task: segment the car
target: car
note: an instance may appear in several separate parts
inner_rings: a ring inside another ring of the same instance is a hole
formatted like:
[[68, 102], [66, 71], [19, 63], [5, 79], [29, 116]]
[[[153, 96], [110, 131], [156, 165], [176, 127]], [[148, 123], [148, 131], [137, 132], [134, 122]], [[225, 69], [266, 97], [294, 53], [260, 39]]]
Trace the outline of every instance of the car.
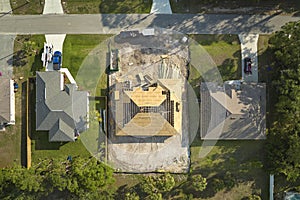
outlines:
[[53, 69], [56, 70], [60, 70], [62, 61], [62, 55], [60, 51], [55, 51], [53, 57]]
[[244, 59], [244, 73], [247, 74], [252, 74], [252, 62], [250, 58], [248, 57]]

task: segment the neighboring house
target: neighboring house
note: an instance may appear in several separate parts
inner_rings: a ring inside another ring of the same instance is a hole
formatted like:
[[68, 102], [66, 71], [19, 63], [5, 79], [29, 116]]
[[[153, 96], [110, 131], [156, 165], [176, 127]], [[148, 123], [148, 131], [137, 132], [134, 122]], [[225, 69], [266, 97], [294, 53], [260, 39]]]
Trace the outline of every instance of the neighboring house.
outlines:
[[88, 92], [84, 91], [78, 91], [76, 84], [64, 84], [64, 76], [62, 73], [55, 71], [49, 71], [47, 72], [37, 72], [36, 83], [36, 130], [41, 131], [49, 131], [49, 141], [53, 142], [58, 141], [74, 141], [77, 133], [85, 131], [88, 127]]
[[223, 86], [219, 86], [215, 83], [201, 83], [200, 91], [201, 95], [201, 122], [200, 135], [202, 139], [265, 139], [265, 131], [266, 127], [265, 118], [265, 84], [261, 83], [244, 83], [240, 81], [228, 81]]
[[0, 76], [0, 126], [3, 125], [11, 125], [15, 124], [15, 100], [14, 85], [14, 81], [9, 78]]

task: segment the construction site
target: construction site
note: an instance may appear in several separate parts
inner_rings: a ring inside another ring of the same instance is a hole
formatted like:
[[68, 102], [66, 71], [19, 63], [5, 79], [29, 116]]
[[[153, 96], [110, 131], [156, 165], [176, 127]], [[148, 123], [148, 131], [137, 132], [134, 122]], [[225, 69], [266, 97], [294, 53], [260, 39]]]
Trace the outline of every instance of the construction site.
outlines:
[[164, 171], [179, 173], [187, 172], [189, 168], [189, 141], [187, 97], [186, 86], [189, 73], [188, 65], [190, 60], [189, 56], [188, 39], [185, 35], [175, 34], [158, 29], [147, 29], [142, 31], [130, 31], [122, 32], [112, 40], [110, 42], [108, 47], [109, 51], [107, 61], [109, 66], [108, 77], [109, 90], [108, 97], [108, 143], [107, 147], [108, 153], [108, 163], [118, 171], [123, 172], [133, 172], [138, 173]]

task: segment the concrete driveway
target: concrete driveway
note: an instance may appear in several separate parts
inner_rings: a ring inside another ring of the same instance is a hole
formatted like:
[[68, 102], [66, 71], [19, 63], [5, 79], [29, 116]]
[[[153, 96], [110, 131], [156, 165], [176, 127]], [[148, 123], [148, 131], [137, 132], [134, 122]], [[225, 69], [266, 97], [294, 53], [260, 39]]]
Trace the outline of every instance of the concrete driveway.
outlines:
[[[52, 44], [53, 46], [53, 52], [58, 51], [63, 52], [63, 46], [64, 40], [66, 36], [66, 34], [54, 34], [52, 35], [45, 35], [46, 41], [48, 44]], [[46, 71], [53, 71], [53, 64], [52, 62], [48, 64], [47, 67]]]
[[0, 71], [3, 77], [4, 76], [13, 77], [13, 67], [12, 69], [13, 61], [14, 45], [14, 41], [16, 36], [14, 35], [0, 35], [0, 47], [1, 45], [0, 52]]
[[[58, 51], [62, 52], [63, 50], [63, 45], [66, 34], [45, 34], [46, 42], [53, 45], [53, 52]], [[44, 16], [46, 14], [63, 14], [63, 9], [61, 4], [61, 0], [45, 0], [45, 4], [43, 12]], [[53, 63], [49, 63], [47, 66], [46, 72], [47, 71], [53, 71]], [[55, 28], [59, 28], [59, 25], [58, 27]]]
[[43, 9], [43, 14], [63, 14], [63, 9], [61, 4], [61, 0], [45, 0], [44, 11]]
[[12, 9], [10, 4], [10, 0], [0, 0], [0, 13], [8, 13], [12, 11]]
[[153, 0], [153, 1], [150, 13], [153, 14], [151, 13], [160, 14], [172, 14], [172, 12], [169, 0]]
[[[241, 47], [242, 59], [241, 58], [242, 66], [242, 79], [247, 82], [258, 82], [258, 67], [257, 48], [257, 44], [259, 35], [257, 34], [239, 34], [239, 38], [241, 43]], [[252, 62], [252, 74], [246, 74], [244, 73], [245, 61], [244, 63], [245, 58], [250, 58]]]

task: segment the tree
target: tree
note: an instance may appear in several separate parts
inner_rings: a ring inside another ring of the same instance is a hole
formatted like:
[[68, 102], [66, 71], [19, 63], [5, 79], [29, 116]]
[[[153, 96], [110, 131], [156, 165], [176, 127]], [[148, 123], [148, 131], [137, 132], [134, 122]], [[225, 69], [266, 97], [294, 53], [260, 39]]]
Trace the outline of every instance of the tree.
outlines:
[[141, 184], [141, 188], [144, 193], [146, 193], [149, 197], [152, 196], [151, 198], [159, 198], [160, 195], [159, 194], [171, 191], [175, 185], [175, 181], [173, 176], [171, 175], [172, 174], [166, 173], [160, 176], [149, 176], [145, 177]]
[[125, 193], [125, 197], [124, 200], [139, 200], [140, 199], [138, 195], [135, 191], [129, 191]]
[[87, 199], [111, 199], [111, 194], [106, 189], [109, 184], [113, 183], [113, 170], [104, 164], [99, 162], [94, 157], [87, 160], [78, 157], [73, 159], [73, 161], [49, 160], [50, 159], [42, 160], [37, 164], [28, 169], [17, 166], [5, 169], [0, 169], [0, 199], [24, 199], [26, 196], [26, 199], [36, 199], [41, 198], [56, 190], [65, 192], [71, 196], [76, 196], [76, 198]]
[[73, 192], [78, 194], [82, 192], [95, 191], [100, 190], [104, 190], [108, 185], [113, 183], [114, 179], [112, 178], [113, 172], [111, 168], [104, 164], [98, 161], [93, 157], [88, 160], [83, 159], [79, 157], [73, 159], [70, 166], [70, 170], [67, 175], [71, 177], [67, 185], [67, 189]]
[[207, 185], [206, 178], [202, 177], [202, 175], [200, 174], [196, 174], [198, 175], [194, 175], [191, 177], [192, 185], [193, 189], [197, 191], [201, 191], [205, 190]]
[[28, 40], [29, 41], [25, 41], [23, 44], [23, 49], [26, 55], [31, 55], [32, 51], [33, 53], [36, 45], [36, 44], [35, 42]]
[[300, 73], [300, 22], [291, 22], [282, 27], [282, 30], [278, 32], [270, 39], [270, 43], [274, 52], [276, 60], [275, 67], [277, 75], [276, 79], [273, 82], [278, 92], [278, 100], [275, 109], [277, 116], [270, 129], [268, 135], [266, 148], [267, 158], [268, 160], [267, 165], [269, 171], [274, 174], [284, 174], [289, 181], [296, 181], [300, 176], [300, 161], [299, 157], [300, 149]]
[[288, 23], [282, 27], [282, 30], [278, 32], [272, 37], [271, 37], [269, 42], [274, 52], [276, 60], [276, 66], [278, 70], [291, 69], [297, 69], [299, 68], [300, 54], [300, 21], [296, 22], [292, 22]]

